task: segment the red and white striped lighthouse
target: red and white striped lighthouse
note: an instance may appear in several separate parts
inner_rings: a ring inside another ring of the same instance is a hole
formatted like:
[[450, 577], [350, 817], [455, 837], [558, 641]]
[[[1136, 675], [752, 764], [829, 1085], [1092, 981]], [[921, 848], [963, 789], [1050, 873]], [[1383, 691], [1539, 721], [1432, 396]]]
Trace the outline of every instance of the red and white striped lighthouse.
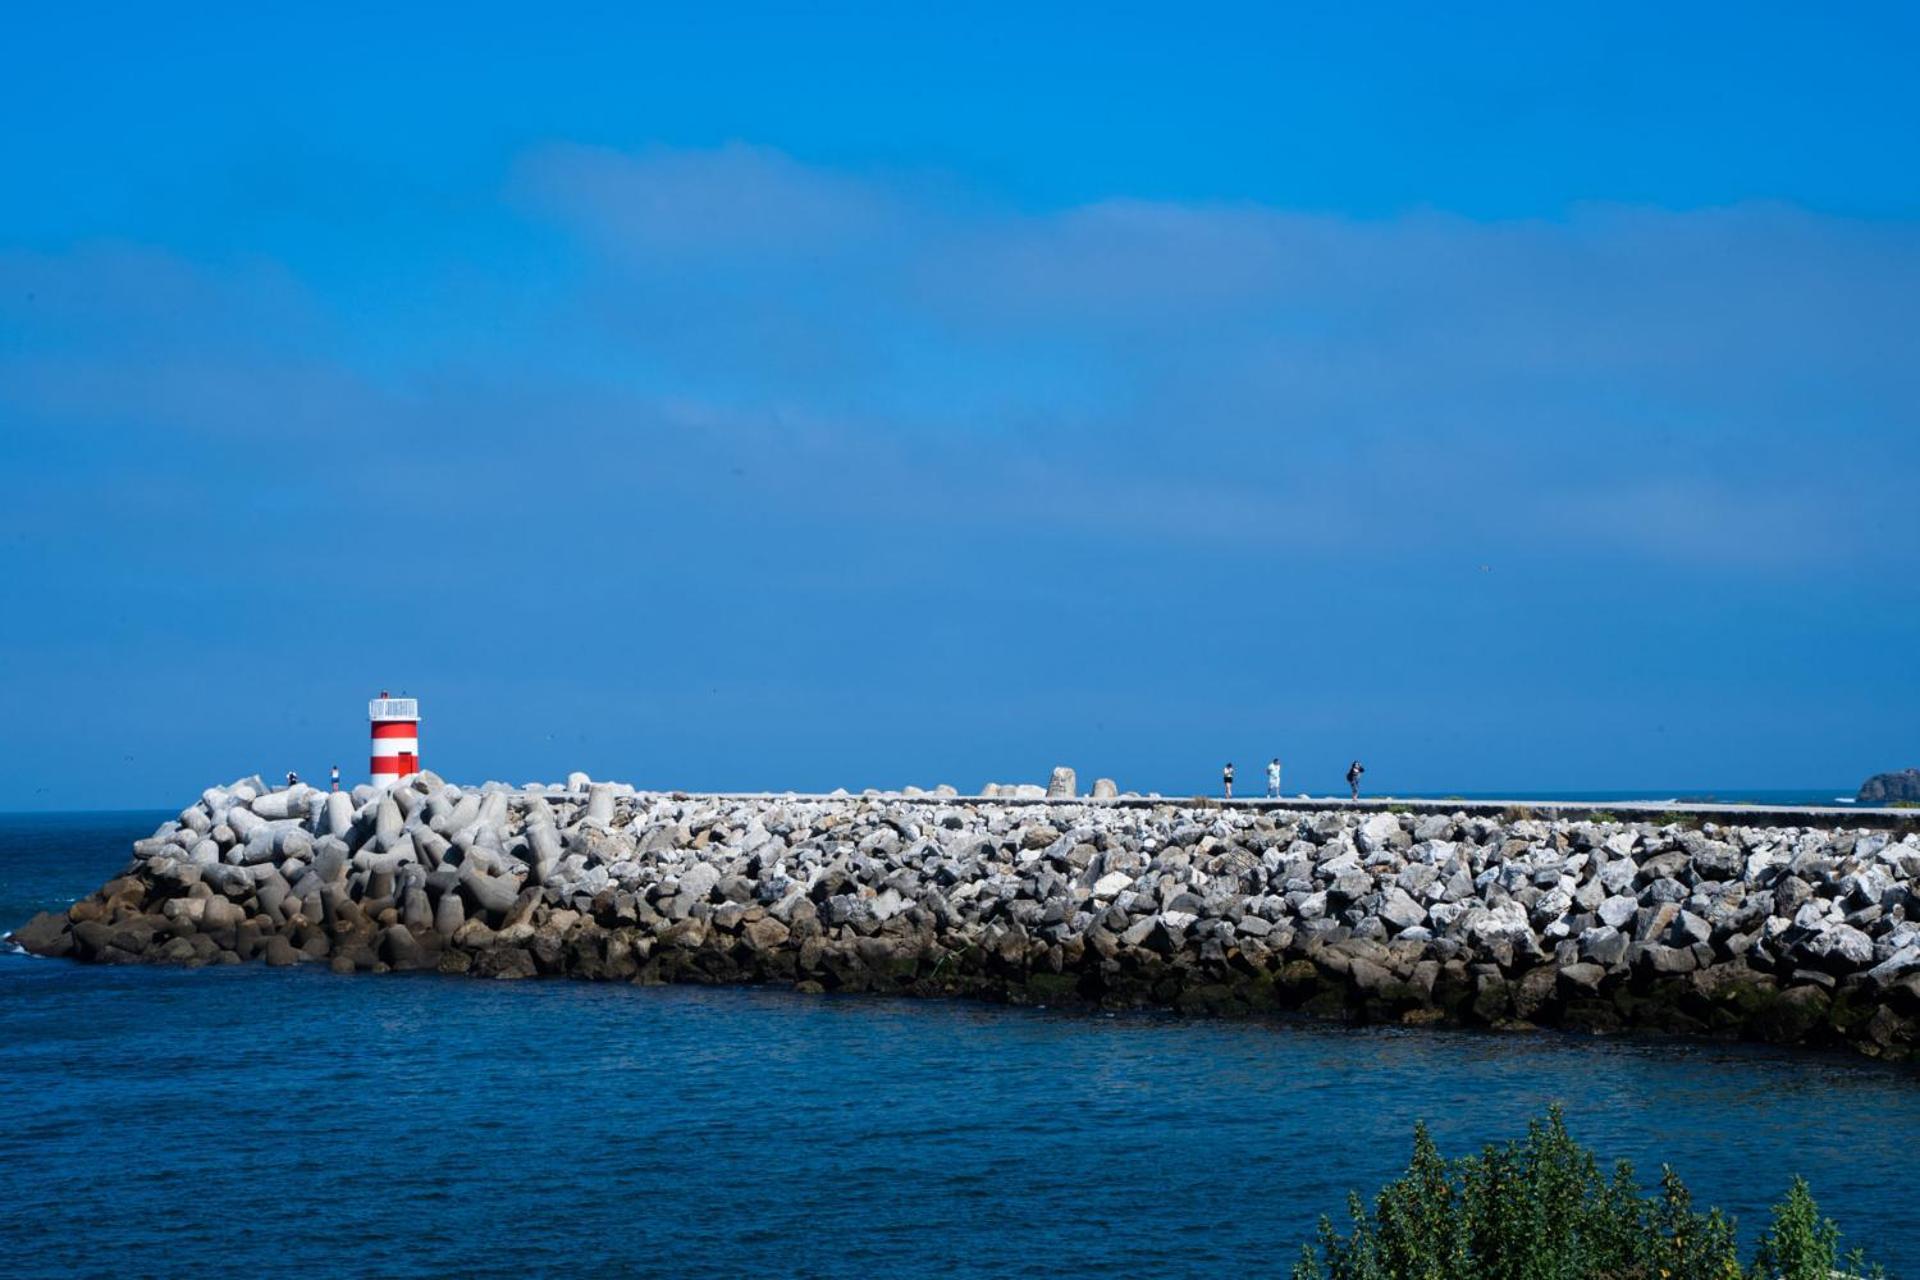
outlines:
[[384, 689], [379, 697], [370, 701], [369, 714], [371, 725], [371, 781], [375, 787], [390, 786], [405, 776], [419, 771], [418, 723], [419, 719], [417, 700], [412, 698], [391, 698]]

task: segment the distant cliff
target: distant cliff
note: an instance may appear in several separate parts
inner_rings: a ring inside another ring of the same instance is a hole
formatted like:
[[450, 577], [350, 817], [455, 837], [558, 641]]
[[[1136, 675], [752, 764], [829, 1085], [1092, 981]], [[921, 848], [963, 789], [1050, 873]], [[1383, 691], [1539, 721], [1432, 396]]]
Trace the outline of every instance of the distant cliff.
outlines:
[[1878, 774], [1866, 781], [1859, 790], [1857, 800], [1862, 803], [1885, 804], [1900, 802], [1920, 802], [1920, 768], [1908, 768], [1901, 771]]

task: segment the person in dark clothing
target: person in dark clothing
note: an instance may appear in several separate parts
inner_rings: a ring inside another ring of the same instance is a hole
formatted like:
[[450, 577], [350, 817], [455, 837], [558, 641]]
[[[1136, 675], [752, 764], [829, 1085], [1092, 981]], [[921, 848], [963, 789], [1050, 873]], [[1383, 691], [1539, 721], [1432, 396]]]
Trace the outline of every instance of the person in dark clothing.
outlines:
[[1234, 768], [1233, 763], [1227, 762], [1223, 769], [1223, 782], [1225, 798], [1231, 799], [1233, 792]]
[[1351, 764], [1346, 774], [1346, 779], [1349, 784], [1352, 799], [1357, 800], [1359, 781], [1365, 770], [1363, 764], [1355, 759]]
[[286, 776], [286, 784], [289, 789], [299, 784], [300, 780], [295, 771], [289, 770]]

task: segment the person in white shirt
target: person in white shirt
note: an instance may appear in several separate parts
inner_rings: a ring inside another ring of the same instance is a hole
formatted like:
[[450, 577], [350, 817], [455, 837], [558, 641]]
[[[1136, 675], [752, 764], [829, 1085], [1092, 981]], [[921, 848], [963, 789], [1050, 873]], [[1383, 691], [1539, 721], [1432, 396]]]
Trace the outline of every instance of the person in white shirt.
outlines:
[[1280, 762], [1276, 756], [1269, 763], [1266, 770], [1267, 794], [1268, 798], [1276, 798], [1280, 795], [1282, 767]]

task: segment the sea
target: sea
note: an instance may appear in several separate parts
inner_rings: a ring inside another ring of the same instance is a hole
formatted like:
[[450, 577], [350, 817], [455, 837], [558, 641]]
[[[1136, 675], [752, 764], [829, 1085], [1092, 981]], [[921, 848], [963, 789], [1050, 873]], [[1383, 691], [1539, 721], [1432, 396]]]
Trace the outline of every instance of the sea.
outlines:
[[[1285, 1275], [1321, 1213], [1340, 1214], [1349, 1189], [1368, 1194], [1403, 1167], [1419, 1119], [1451, 1155], [1513, 1136], [1557, 1100], [1577, 1138], [1652, 1180], [1670, 1162], [1697, 1197], [1737, 1215], [1749, 1239], [1797, 1172], [1845, 1233], [1901, 1274], [1920, 1275], [1920, 1219], [1912, 1211], [1911, 1159], [1920, 1131], [1920, 1071], [1852, 1057], [1684, 1041], [1330, 1026], [1293, 1020], [1218, 1022], [754, 989], [647, 988], [557, 980], [499, 983], [425, 975], [337, 976], [320, 969], [104, 967], [0, 953], [0, 1269], [12, 1277], [250, 1275], [521, 1277], [551, 1275], [985, 1277]], [[114, 874], [163, 813], [0, 815], [0, 929], [66, 904]]]

